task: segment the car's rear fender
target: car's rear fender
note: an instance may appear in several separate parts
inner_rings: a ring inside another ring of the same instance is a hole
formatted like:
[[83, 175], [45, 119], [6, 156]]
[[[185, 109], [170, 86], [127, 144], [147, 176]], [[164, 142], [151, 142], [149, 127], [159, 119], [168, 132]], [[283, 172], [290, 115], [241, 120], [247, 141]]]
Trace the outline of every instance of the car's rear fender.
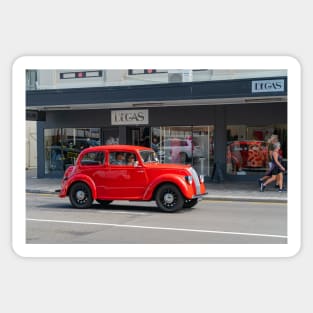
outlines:
[[70, 189], [72, 185], [78, 182], [82, 182], [87, 184], [91, 191], [93, 199], [97, 199], [97, 195], [96, 186], [94, 182], [89, 176], [82, 174], [77, 174], [79, 175], [75, 175], [73, 178], [69, 178], [69, 180], [67, 184], [68, 188], [67, 189], [67, 196], [69, 193]]
[[193, 188], [192, 185], [187, 184], [186, 180], [184, 176], [166, 174], [158, 177], [150, 183], [148, 187], [146, 189], [144, 196], [143, 195], [143, 200], [148, 201], [154, 199], [154, 195], [156, 191], [161, 185], [170, 183], [176, 185], [180, 190], [185, 198], [191, 199], [194, 194]]

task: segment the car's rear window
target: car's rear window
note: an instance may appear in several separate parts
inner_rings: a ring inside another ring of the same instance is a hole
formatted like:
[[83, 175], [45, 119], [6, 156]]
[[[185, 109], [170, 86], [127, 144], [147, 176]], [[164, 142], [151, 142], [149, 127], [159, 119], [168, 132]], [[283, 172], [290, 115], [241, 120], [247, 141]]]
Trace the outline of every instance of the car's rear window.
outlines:
[[99, 165], [103, 164], [105, 160], [105, 156], [103, 152], [99, 151], [100, 152], [90, 152], [85, 154], [81, 160], [81, 165], [86, 166]]

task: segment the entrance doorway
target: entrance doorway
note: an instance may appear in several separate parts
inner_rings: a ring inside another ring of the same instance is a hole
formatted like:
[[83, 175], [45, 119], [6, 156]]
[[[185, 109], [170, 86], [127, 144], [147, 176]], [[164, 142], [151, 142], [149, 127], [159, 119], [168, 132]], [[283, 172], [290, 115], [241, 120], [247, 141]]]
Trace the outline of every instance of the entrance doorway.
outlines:
[[150, 129], [149, 127], [137, 126], [135, 127], [127, 127], [126, 134], [126, 143], [132, 145], [136, 145], [150, 147]]

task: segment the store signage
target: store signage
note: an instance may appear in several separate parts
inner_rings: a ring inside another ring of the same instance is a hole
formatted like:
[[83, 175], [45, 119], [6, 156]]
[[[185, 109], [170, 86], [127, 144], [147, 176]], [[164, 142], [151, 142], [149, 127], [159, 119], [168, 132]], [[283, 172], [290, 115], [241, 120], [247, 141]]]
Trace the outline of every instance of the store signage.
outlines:
[[252, 93], [257, 93], [276, 92], [284, 92], [285, 90], [284, 80], [283, 79], [280, 79], [276, 80], [264, 80], [252, 81]]
[[114, 125], [136, 125], [140, 124], [141, 125], [145, 125], [149, 123], [148, 112], [148, 110], [114, 110], [112, 111], [111, 112], [111, 124]]

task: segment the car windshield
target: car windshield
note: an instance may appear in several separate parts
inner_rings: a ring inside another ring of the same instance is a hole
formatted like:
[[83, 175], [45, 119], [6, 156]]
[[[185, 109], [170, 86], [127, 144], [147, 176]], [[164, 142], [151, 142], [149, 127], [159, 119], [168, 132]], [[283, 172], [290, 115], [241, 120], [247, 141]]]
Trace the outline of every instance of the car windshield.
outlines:
[[140, 151], [140, 154], [142, 159], [144, 163], [155, 162], [159, 162], [158, 158], [157, 157], [155, 152], [153, 151], [147, 150], [144, 150]]

